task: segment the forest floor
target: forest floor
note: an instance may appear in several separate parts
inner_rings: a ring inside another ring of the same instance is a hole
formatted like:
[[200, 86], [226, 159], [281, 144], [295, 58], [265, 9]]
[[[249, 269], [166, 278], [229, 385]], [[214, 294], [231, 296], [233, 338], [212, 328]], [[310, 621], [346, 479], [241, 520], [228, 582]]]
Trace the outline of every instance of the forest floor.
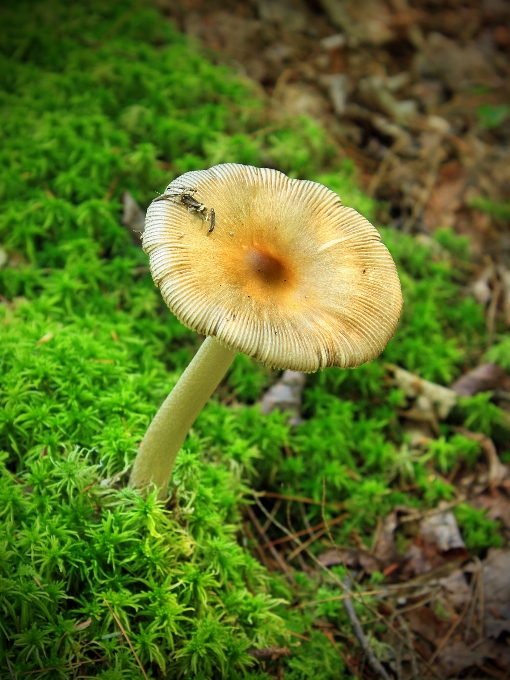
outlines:
[[[68, 3], [61, 0], [17, 0], [0, 7], [0, 113], [0, 518], [0, 677], [131, 679], [135, 678], [332, 679], [507, 678], [510, 673], [510, 84], [510, 5], [503, 1], [341, 0], [181, 0]], [[399, 328], [381, 357], [353, 371], [332, 368], [309, 376], [278, 374], [241, 354], [197, 420], [177, 460], [170, 497], [164, 505], [126, 488], [127, 476], [148, 423], [201, 342], [170, 313], [153, 284], [139, 238], [146, 206], [175, 176], [223, 162], [273, 167], [293, 176], [322, 182], [377, 226], [398, 267], [405, 303]]]
[[[510, 328], [510, 5], [502, 0], [408, 0], [257, 0], [241, 3], [231, 0], [184, 0], [180, 4], [158, 0], [158, 4], [180, 29], [211, 51], [209, 58], [229, 64], [257, 83], [275, 112], [293, 116], [307, 115], [325, 126], [337, 144], [337, 154], [353, 159], [362, 191], [377, 200], [377, 220], [427, 243], [438, 228], [448, 227], [469, 239], [472, 266], [465, 283], [471, 295], [485, 307], [488, 345], [494, 343], [495, 328]], [[380, 606], [378, 616], [390, 615], [400, 634], [399, 677], [510, 677], [510, 646], [501, 643], [510, 628], [492, 607], [497, 602], [510, 616], [510, 588], [507, 577], [510, 552], [493, 552], [483, 561], [469, 559], [449, 506], [443, 504], [441, 514], [416, 515], [406, 507], [395, 508], [379, 525], [369, 554], [352, 549], [330, 550], [319, 556], [323, 564], [344, 564], [369, 573], [377, 569], [403, 584], [390, 605]], [[473, 479], [455, 468], [447, 475], [463, 498], [482, 508], [510, 531], [510, 468], [499, 463], [493, 442], [483, 434], [466, 433], [481, 444], [489, 462], [485, 477], [472, 487]], [[495, 389], [501, 407], [510, 412], [510, 377], [495, 363], [483, 363], [452, 385], [455, 392], [467, 396]], [[293, 406], [299, 419], [300, 388], [290, 377], [262, 399], [265, 409]], [[438, 423], [432, 424], [430, 406], [400, 414], [415, 425], [414, 436], [439, 434]], [[407, 522], [420, 522], [413, 544], [402, 560], [395, 546], [395, 531]], [[252, 513], [253, 533], [266, 548], [258, 552], [275, 568], [282, 568], [282, 558], [267, 553], [267, 547], [291, 539], [291, 534], [270, 543]], [[355, 675], [360, 663], [360, 656], [347, 664]], [[402, 615], [395, 613], [399, 597], [406, 603]], [[411, 670], [402, 676], [402, 658], [411, 663]], [[424, 394], [416, 382], [409, 393]], [[429, 398], [437, 406], [441, 395]], [[440, 657], [439, 671], [431, 668]], [[325, 524], [313, 528], [324, 532]], [[372, 675], [366, 668], [361, 677]]]

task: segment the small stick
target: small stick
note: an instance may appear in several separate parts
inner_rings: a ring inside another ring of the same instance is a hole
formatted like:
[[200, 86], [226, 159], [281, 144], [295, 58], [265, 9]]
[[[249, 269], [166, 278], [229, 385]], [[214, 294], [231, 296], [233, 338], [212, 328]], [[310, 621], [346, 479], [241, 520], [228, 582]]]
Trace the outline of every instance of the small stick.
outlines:
[[376, 590], [372, 590], [364, 591], [360, 593], [353, 592], [352, 594], [344, 594], [336, 596], [332, 596], [328, 598], [324, 598], [311, 601], [307, 602], [301, 602], [297, 604], [290, 608], [290, 610], [299, 609], [308, 606], [315, 606], [315, 605], [327, 602], [344, 600], [348, 597], [361, 598], [368, 595], [387, 595], [389, 594], [387, 589], [378, 589]]
[[[271, 517], [267, 518], [262, 528], [265, 533], [272, 523], [275, 516], [279, 509], [281, 505], [281, 501], [279, 500], [278, 500], [273, 507], [272, 511], [271, 512]], [[262, 545], [263, 548], [268, 547], [269, 543]], [[272, 542], [271, 543], [273, 545], [276, 543]]]
[[323, 489], [321, 508], [321, 515], [324, 523], [325, 529], [328, 535], [331, 545], [335, 545], [329, 529], [329, 524], [326, 519], [325, 514], [326, 490], [326, 480], [324, 476], [322, 479], [322, 491]]
[[441, 640], [436, 649], [430, 658], [428, 662], [432, 665], [435, 661], [438, 656], [447, 644], [456, 629], [464, 618], [468, 610], [472, 597], [472, 592], [471, 597], [467, 600], [464, 606], [462, 611], [447, 633]]
[[399, 616], [398, 619], [399, 623], [403, 629], [408, 639], [408, 646], [410, 653], [411, 660], [412, 674], [413, 680], [420, 680], [420, 674], [416, 656], [414, 651], [413, 636], [409, 626], [408, 625], [406, 620], [404, 616]]
[[[320, 538], [327, 532], [329, 536], [329, 528], [334, 522], [332, 521], [323, 528], [316, 534], [307, 539], [304, 543], [300, 543], [287, 557], [287, 560], [291, 560], [316, 541]], [[340, 520], [345, 518], [345, 516], [341, 516], [340, 518], [336, 518], [338, 523], [339, 519]], [[305, 532], [299, 532], [296, 536]]]
[[135, 650], [127, 634], [122, 625], [121, 621], [111, 607], [105, 597], [104, 601], [111, 613], [120, 629], [130, 648], [140, 668], [145, 680], [149, 680], [147, 675]]
[[322, 632], [337, 652], [342, 658], [352, 674], [359, 680], [363, 680], [352, 662], [342, 651], [340, 647], [336, 643], [332, 631], [322, 630]]
[[[84, 665], [92, 664], [93, 663], [106, 662], [109, 660], [105, 657], [101, 657], [96, 659], [91, 659], [79, 662], [77, 662], [39, 669], [28, 671], [24, 671], [22, 675], [28, 675], [41, 674], [48, 671], [71, 668], [75, 668]], [[17, 680], [17, 676], [13, 675], [9, 661], [8, 660], [9, 669], [14, 680]]]
[[[324, 521], [314, 526], [310, 526], [305, 529], [295, 532], [294, 536], [297, 537], [301, 536], [307, 533], [315, 537], [315, 540], [319, 538], [325, 532], [324, 525]], [[270, 542], [271, 545], [277, 545], [293, 540], [293, 537], [289, 536], [285, 536], [274, 540]], [[348, 517], [348, 513], [345, 513], [327, 522], [329, 526], [339, 523]], [[312, 532], [318, 531], [320, 532], [316, 535]], [[263, 546], [264, 547], [268, 547], [269, 543]]]
[[[288, 579], [292, 585], [297, 585], [295, 580], [288, 566], [278, 552], [272, 545], [268, 545], [270, 551], [272, 555], [282, 570], [286, 575]], [[255, 527], [266, 544], [268, 543], [268, 538], [253, 511], [251, 507], [247, 505], [247, 511], [250, 518]]]
[[7, 655], [7, 653], [5, 657], [5, 658], [7, 662], [9, 670], [11, 677], [13, 680], [17, 680], [17, 676], [14, 675], [9, 659]]
[[[369, 663], [373, 670], [384, 680], [392, 680], [375, 655], [368, 642], [365, 636], [359, 620], [356, 613], [352, 602], [352, 598], [349, 596], [344, 599], [344, 605], [352, 625], [355, 634], [361, 646], [367, 657]], [[345, 576], [343, 581], [347, 589], [351, 589], [352, 583], [350, 577]]]
[[251, 526], [250, 522], [247, 520], [243, 522], [243, 527], [244, 531], [248, 537], [253, 541], [258, 555], [260, 560], [269, 571], [271, 571], [272, 566], [270, 561], [263, 548], [259, 542], [254, 535]]
[[[289, 495], [273, 492], [263, 492], [258, 495], [263, 496], [269, 498], [275, 498], [292, 501], [296, 501], [309, 504], [318, 505], [323, 505], [323, 502], [308, 498], [300, 496], [293, 495]], [[345, 505], [341, 503], [329, 502], [324, 503], [329, 507], [332, 507], [344, 510], [346, 509]]]

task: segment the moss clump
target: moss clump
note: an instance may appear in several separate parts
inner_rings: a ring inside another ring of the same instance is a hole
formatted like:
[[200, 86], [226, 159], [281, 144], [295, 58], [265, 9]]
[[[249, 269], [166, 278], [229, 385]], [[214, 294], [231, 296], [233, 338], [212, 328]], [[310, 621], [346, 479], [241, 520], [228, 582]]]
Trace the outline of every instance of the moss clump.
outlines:
[[[255, 489], [267, 488], [346, 506], [346, 520], [330, 529], [335, 540], [348, 543], [354, 532], [368, 543], [378, 518], [398, 503], [430, 505], [450, 496], [453, 488], [439, 477], [431, 479], [431, 464], [448, 471], [463, 447], [445, 426], [442, 444], [420, 458], [407, 455], [396, 412], [402, 397], [385, 382], [384, 361], [393, 361], [430, 379], [447, 382], [477, 360], [486, 345], [482, 310], [462, 293], [462, 281], [455, 264], [466, 248], [452, 236], [441, 236], [442, 249], [417, 244], [413, 238], [382, 230], [400, 269], [406, 302], [402, 326], [381, 359], [354, 371], [329, 370], [309, 378], [304, 409], [307, 423], [293, 432], [281, 413], [263, 417], [253, 404], [273, 378], [272, 372], [240, 355], [224, 383], [200, 416], [176, 464], [171, 502], [167, 507], [124, 488], [127, 471], [149, 421], [196, 349], [198, 340], [170, 315], [149, 277], [146, 258], [120, 224], [121, 192], [128, 189], [144, 207], [178, 173], [227, 161], [272, 165], [294, 175], [323, 181], [369, 217], [375, 206], [357, 189], [352, 166], [338, 161], [324, 131], [310, 121], [273, 121], [264, 133], [267, 112], [247, 83], [224, 67], [211, 64], [167, 24], [150, 4], [46, 1], [5, 3], [0, 10], [0, 195], [3, 205], [0, 228], [0, 675], [33, 673], [40, 678], [142, 678], [141, 669], [119, 626], [120, 622], [149, 677], [268, 677], [285, 663], [285, 678], [342, 678], [344, 662], [326, 636], [312, 627], [316, 617], [326, 617], [347, 634], [348, 624], [340, 606], [291, 610], [284, 602], [305, 597], [310, 601], [336, 591], [334, 584], [296, 572], [293, 590], [260, 565], [248, 550], [254, 539], [242, 533], [242, 511]], [[255, 666], [249, 649], [287, 644], [294, 652], [287, 660]], [[307, 522], [333, 517], [333, 507], [308, 504]], [[419, 489], [411, 496], [397, 486], [403, 473], [412, 477]], [[287, 516], [301, 529], [303, 519], [294, 506]], [[472, 402], [465, 417], [477, 418], [482, 404]], [[491, 531], [467, 516], [469, 531]], [[226, 394], [239, 403], [231, 408], [221, 401]]]

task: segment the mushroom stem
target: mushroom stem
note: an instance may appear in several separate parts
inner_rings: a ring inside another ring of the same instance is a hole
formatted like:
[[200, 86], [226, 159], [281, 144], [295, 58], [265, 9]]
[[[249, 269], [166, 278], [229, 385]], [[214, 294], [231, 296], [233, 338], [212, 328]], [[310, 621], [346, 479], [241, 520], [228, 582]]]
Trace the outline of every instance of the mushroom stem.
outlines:
[[134, 464], [129, 483], [131, 487], [143, 488], [153, 483], [159, 490], [159, 499], [165, 499], [175, 460], [190, 428], [225, 374], [238, 352], [225, 346], [212, 337], [207, 337], [197, 353], [182, 375], [177, 383], [160, 408], [150, 425], [140, 445]]

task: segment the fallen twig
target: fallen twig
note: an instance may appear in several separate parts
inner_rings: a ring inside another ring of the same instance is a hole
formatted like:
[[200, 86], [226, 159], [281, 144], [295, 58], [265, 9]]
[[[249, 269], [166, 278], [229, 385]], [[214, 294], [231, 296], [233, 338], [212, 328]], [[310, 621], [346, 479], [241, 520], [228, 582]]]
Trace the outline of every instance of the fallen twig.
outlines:
[[345, 505], [341, 503], [329, 502], [324, 503], [321, 501], [317, 501], [313, 499], [305, 497], [292, 495], [287, 495], [279, 493], [273, 492], [264, 492], [257, 495], [269, 498], [274, 498], [291, 501], [296, 501], [309, 504], [317, 505], [321, 505], [325, 504], [329, 507], [333, 507], [339, 509], [346, 510]]
[[413, 680], [420, 680], [420, 674], [418, 665], [416, 655], [414, 651], [413, 636], [411, 631], [404, 617], [398, 617], [398, 620], [406, 635], [408, 640], [408, 646], [410, 653], [411, 664], [412, 672], [412, 676]]
[[264, 533], [268, 529], [272, 522], [274, 517], [278, 511], [281, 505], [281, 500], [278, 500], [273, 507], [270, 518], [267, 518], [262, 528], [263, 528]]
[[104, 601], [110, 611], [123, 635], [127, 642], [135, 658], [145, 680], [148, 680], [148, 677], [142, 664], [125, 630], [124, 629], [120, 620], [106, 599], [104, 597]]
[[[352, 598], [348, 595], [344, 600], [344, 606], [348, 615], [355, 634], [363, 650], [367, 657], [369, 663], [373, 670], [384, 680], [392, 680], [375, 655], [369, 644], [369, 643], [365, 636], [358, 617], [356, 613], [352, 602]], [[343, 581], [347, 589], [350, 590], [352, 583], [350, 577], [345, 576]]]
[[345, 655], [341, 649], [337, 644], [334, 638], [332, 631], [324, 630], [323, 628], [322, 632], [337, 652], [342, 658], [352, 674], [357, 678], [360, 679], [358, 672], [354, 665], [349, 658]]
[[[313, 535], [305, 542], [299, 544], [297, 548], [288, 555], [287, 558], [289, 560], [297, 556], [301, 552], [308, 547], [317, 540], [325, 533], [329, 533], [329, 527], [342, 521], [349, 515], [345, 514], [340, 516], [329, 522], [323, 523], [323, 527], [317, 534]], [[305, 532], [297, 532], [294, 536], [298, 536]]]
[[437, 657], [441, 652], [447, 644], [453, 634], [463, 619], [467, 612], [472, 598], [468, 598], [461, 612], [457, 619], [443, 638], [439, 644], [429, 660], [429, 663], [433, 664]]
[[[295, 532], [294, 536], [298, 537], [308, 533], [316, 539], [320, 537], [325, 530], [324, 525], [325, 527], [324, 521], [318, 524], [313, 526], [309, 526], [305, 529]], [[289, 536], [285, 536], [271, 541], [262, 547], [267, 547], [270, 545], [276, 545], [288, 542], [294, 539]], [[344, 514], [325, 523], [331, 525], [336, 524], [342, 521], [348, 516], [348, 513], [344, 513]], [[319, 534], [314, 534], [312, 532], [323, 529]]]
[[6, 659], [11, 677], [13, 680], [17, 680], [17, 676], [14, 674], [8, 657], [6, 653], [5, 659]]
[[[269, 542], [266, 534], [263, 528], [260, 524], [256, 516], [251, 507], [247, 506], [247, 512], [253, 524], [269, 549], [272, 555], [293, 586], [297, 584], [288, 566], [278, 551]], [[270, 517], [269, 513], [265, 516]]]
[[[41, 674], [49, 671], [62, 669], [79, 667], [79, 666], [101, 662], [107, 662], [108, 660], [105, 656], [97, 659], [90, 659], [83, 661], [71, 663], [50, 667], [37, 669], [23, 672], [23, 675], [28, 675]], [[11, 675], [15, 680], [17, 679], [17, 675], [13, 675], [10, 663], [6, 656]]]

